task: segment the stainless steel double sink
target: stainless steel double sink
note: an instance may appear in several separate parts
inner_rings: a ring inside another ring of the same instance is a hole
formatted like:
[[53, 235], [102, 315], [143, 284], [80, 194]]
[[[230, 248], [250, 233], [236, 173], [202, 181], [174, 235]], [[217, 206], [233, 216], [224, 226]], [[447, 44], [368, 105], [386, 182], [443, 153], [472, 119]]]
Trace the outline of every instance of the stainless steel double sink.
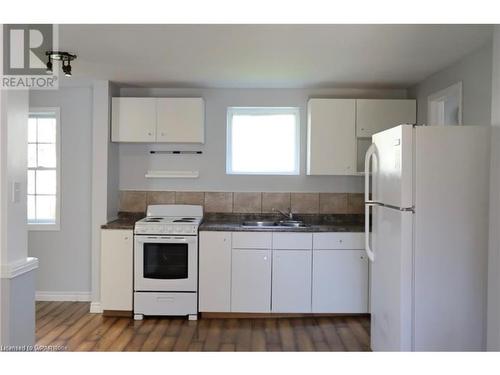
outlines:
[[291, 220], [285, 220], [281, 221], [246, 221], [242, 222], [242, 227], [249, 227], [270, 228], [304, 228], [309, 226], [301, 221]]

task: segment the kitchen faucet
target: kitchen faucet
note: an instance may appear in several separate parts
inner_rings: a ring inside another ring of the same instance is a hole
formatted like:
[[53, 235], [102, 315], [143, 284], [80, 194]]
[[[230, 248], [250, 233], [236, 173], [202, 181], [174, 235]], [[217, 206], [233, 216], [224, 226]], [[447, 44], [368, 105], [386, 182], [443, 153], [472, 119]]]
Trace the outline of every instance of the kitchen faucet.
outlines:
[[283, 212], [283, 211], [279, 209], [275, 209], [275, 211], [279, 212], [282, 215], [288, 220], [289, 220], [293, 221], [294, 219], [293, 214], [290, 208], [288, 212]]

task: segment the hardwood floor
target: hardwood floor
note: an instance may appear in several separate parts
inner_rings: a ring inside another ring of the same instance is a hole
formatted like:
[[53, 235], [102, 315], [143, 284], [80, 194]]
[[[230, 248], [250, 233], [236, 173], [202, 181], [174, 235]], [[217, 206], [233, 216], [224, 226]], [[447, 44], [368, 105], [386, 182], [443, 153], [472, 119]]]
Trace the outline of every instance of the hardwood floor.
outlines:
[[100, 314], [90, 314], [88, 302], [36, 302], [36, 330], [37, 346], [59, 346], [69, 351], [369, 351], [369, 318], [365, 316], [347, 317], [270, 318], [242, 319], [201, 319], [197, 321], [189, 321], [184, 318], [146, 318], [140, 322], [129, 318], [104, 317]]

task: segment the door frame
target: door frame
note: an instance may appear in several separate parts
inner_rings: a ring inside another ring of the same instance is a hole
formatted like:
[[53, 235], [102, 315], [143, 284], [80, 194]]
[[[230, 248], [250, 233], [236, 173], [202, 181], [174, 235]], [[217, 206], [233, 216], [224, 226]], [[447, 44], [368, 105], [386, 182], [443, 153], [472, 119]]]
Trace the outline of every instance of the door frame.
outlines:
[[458, 125], [462, 125], [463, 99], [462, 81], [460, 81], [446, 88], [436, 92], [428, 96], [427, 107], [427, 124], [432, 125], [445, 126], [444, 121], [444, 104], [447, 98], [454, 96], [458, 96]]

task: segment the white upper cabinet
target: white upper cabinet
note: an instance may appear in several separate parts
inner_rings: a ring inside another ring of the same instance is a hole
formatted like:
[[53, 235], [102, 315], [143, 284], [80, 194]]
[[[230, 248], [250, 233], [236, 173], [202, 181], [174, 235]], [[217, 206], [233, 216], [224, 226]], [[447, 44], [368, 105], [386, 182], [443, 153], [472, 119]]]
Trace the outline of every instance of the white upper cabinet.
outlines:
[[416, 100], [396, 99], [358, 99], [356, 102], [356, 131], [357, 137], [370, 137], [374, 134], [383, 130], [402, 124], [416, 124]]
[[352, 175], [363, 171], [364, 163], [364, 155], [370, 144], [370, 139], [372, 135], [380, 131], [402, 124], [416, 124], [416, 100], [398, 99], [340, 99], [317, 98], [308, 100], [308, 122], [307, 175]]
[[204, 103], [203, 98], [126, 98], [121, 97], [112, 99], [112, 142], [143, 142], [204, 143]]
[[158, 104], [157, 109], [158, 113], [157, 132], [157, 142], [192, 143], [204, 143], [204, 102], [203, 98], [158, 98]]
[[308, 137], [307, 160], [307, 175], [345, 175], [356, 173], [356, 139], [355, 130], [356, 122], [356, 99], [321, 99], [310, 99], [308, 103], [308, 122], [307, 127]]
[[155, 98], [125, 98], [112, 98], [112, 142], [155, 142], [156, 138], [156, 111], [157, 103]]

